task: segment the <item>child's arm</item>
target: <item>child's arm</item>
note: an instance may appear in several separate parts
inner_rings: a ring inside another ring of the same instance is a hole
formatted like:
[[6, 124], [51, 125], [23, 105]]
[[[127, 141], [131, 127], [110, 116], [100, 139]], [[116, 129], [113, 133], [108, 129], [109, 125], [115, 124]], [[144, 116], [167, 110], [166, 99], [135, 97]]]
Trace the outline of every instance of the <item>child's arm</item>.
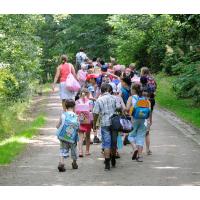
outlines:
[[61, 126], [62, 122], [61, 116], [59, 120], [59, 121], [56, 126], [57, 129]]
[[132, 105], [132, 97], [130, 96], [127, 102], [126, 106], [126, 110], [128, 113]]

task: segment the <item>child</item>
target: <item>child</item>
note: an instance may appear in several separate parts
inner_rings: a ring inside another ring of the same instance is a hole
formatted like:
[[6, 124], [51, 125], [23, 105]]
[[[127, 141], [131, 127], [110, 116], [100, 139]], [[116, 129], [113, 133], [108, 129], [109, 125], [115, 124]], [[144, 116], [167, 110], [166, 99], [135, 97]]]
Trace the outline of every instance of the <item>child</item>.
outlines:
[[71, 99], [65, 101], [66, 111], [62, 114], [59, 122], [56, 127], [57, 127], [58, 131], [57, 132], [57, 136], [60, 141], [60, 161], [58, 167], [59, 172], [63, 172], [65, 171], [64, 158], [67, 158], [68, 156], [69, 150], [71, 150], [71, 158], [73, 159], [72, 166], [73, 169], [78, 169], [77, 160], [76, 147], [77, 149], [78, 133], [79, 123], [77, 115], [74, 113], [75, 101]]
[[[131, 83], [131, 78], [128, 76], [127, 76], [124, 74], [121, 80], [121, 88], [120, 95], [122, 98], [125, 105], [126, 105], [127, 102], [129, 97], [131, 94], [131, 89], [130, 91]], [[123, 143], [124, 145], [129, 144], [128, 136], [126, 133], [125, 136]]]
[[121, 80], [121, 90], [120, 94], [124, 102], [124, 104], [126, 104], [131, 93], [130, 86], [131, 88], [131, 78], [128, 76], [126, 76], [124, 75]]
[[147, 120], [150, 116], [150, 102], [144, 97], [142, 95], [141, 85], [139, 84], [133, 84], [132, 87], [132, 95], [134, 96], [129, 97], [127, 104], [127, 110], [130, 111], [130, 108], [133, 107], [133, 112], [131, 113], [133, 117], [133, 126], [134, 128], [132, 132], [130, 133], [129, 134], [128, 138], [132, 146], [134, 152], [132, 158], [132, 160], [136, 160], [135, 159], [139, 162], [143, 162], [142, 152], [143, 150], [144, 142], [146, 134], [147, 127], [146, 126], [145, 120]]
[[86, 68], [87, 68], [86, 64], [82, 64], [81, 67], [82, 68], [78, 71], [77, 76], [77, 77], [81, 86], [81, 87], [85, 84], [87, 72]]
[[86, 141], [86, 155], [90, 155], [89, 149], [90, 147], [90, 134], [92, 126], [92, 121], [91, 116], [92, 116], [91, 112], [93, 107], [93, 102], [89, 100], [89, 91], [85, 88], [83, 88], [80, 93], [80, 99], [76, 101], [76, 105], [75, 110], [79, 117], [80, 124], [79, 133], [79, 137], [80, 141], [78, 142], [79, 150], [79, 157], [83, 157], [83, 145], [84, 135], [85, 133]]
[[157, 86], [156, 82], [152, 76], [151, 77], [150, 70], [146, 67], [142, 67], [141, 70], [141, 76], [140, 81], [142, 85], [142, 88], [143, 92], [147, 93], [147, 96], [151, 104], [151, 124], [148, 120], [146, 136], [146, 151], [147, 155], [152, 155], [152, 151], [150, 149], [150, 125], [152, 125], [152, 115], [155, 104], [155, 94]]

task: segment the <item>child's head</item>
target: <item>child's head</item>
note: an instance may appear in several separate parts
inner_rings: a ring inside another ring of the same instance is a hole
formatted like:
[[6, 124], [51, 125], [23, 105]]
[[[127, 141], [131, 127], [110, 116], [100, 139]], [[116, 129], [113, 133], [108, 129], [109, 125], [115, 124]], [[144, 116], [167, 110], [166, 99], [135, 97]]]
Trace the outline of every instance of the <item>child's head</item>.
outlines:
[[131, 69], [130, 68], [126, 68], [124, 73], [125, 73], [126, 76], [130, 76], [131, 74]]
[[119, 77], [121, 77], [122, 74], [121, 70], [117, 70], [119, 71], [115, 71], [114, 74], [115, 75]]
[[150, 75], [150, 71], [149, 68], [145, 67], [142, 67], [141, 70], [141, 76], [146, 76]]
[[65, 101], [65, 106], [67, 110], [70, 109], [74, 109], [75, 105], [75, 101], [72, 99], [68, 99], [66, 100]]
[[135, 68], [135, 63], [131, 63], [129, 66], [129, 68], [133, 71], [134, 71], [136, 67]]
[[87, 88], [83, 88], [80, 93], [80, 98], [90, 97], [89, 96], [89, 92]]
[[133, 84], [132, 85], [131, 91], [133, 95], [143, 96], [142, 95], [142, 89], [140, 84], [135, 83]]
[[142, 85], [146, 85], [148, 81], [147, 77], [143, 75], [143, 76], [140, 77], [140, 81]]
[[131, 85], [131, 80], [130, 76], [126, 76], [125, 73], [121, 79], [121, 83], [123, 87], [130, 87]]
[[107, 90], [108, 88], [107, 92], [110, 92], [108, 93], [113, 94], [113, 87], [109, 84], [106, 86], [108, 87]]
[[82, 64], [81, 67], [82, 70], [86, 70], [87, 69], [87, 65], [86, 64]]

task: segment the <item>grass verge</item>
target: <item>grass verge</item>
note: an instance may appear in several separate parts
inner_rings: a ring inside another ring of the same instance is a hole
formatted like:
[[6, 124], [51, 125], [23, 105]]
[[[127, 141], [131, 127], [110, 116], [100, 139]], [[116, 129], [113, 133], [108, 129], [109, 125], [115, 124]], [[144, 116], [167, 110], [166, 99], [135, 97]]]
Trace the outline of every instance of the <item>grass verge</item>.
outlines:
[[36, 119], [31, 122], [27, 123], [24, 128], [22, 132], [17, 133], [13, 136], [0, 142], [0, 165], [3, 165], [8, 164], [12, 162], [16, 156], [20, 154], [24, 148], [26, 144], [27, 143], [28, 143], [31, 138], [38, 133], [38, 131], [37, 129], [41, 127], [45, 124], [45, 118], [43, 114], [40, 114]]
[[172, 89], [172, 84], [174, 80], [176, 77], [175, 76], [171, 76], [169, 77], [163, 74], [158, 74], [156, 77], [156, 79], [158, 86], [156, 99], [158, 104], [162, 107], [167, 109], [173, 112], [179, 117], [183, 120], [195, 126], [196, 127], [200, 128], [200, 107], [196, 107], [193, 105], [193, 101], [190, 99], [179, 99], [177, 98], [175, 93]]

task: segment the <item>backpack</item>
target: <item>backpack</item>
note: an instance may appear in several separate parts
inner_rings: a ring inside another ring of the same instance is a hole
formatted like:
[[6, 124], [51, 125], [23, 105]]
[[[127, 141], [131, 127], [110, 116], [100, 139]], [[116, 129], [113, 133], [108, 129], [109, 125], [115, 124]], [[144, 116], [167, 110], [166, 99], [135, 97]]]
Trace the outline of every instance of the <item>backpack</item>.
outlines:
[[91, 103], [88, 99], [88, 101], [84, 103], [80, 98], [77, 102], [75, 107], [75, 111], [78, 116], [80, 124], [91, 124], [92, 119], [92, 115], [90, 111], [91, 109]]
[[87, 81], [86, 80], [86, 78], [87, 72], [83, 71], [84, 70], [79, 70], [77, 75], [78, 75], [79, 80], [83, 82]]
[[150, 104], [149, 100], [144, 97], [139, 97], [133, 96], [132, 98], [136, 100], [136, 102], [131, 104], [133, 104], [133, 110], [132, 115], [134, 119], [148, 119], [150, 114], [151, 109], [150, 108]]
[[151, 94], [155, 92], [156, 90], [156, 82], [153, 77], [149, 77], [151, 76], [147, 77], [147, 92]]
[[63, 125], [63, 126], [60, 127], [57, 132], [57, 136], [59, 140], [67, 142], [74, 143], [77, 141], [78, 137], [78, 133], [79, 125], [78, 118], [76, 114], [72, 112], [66, 112], [64, 113], [65, 117], [65, 121]]

